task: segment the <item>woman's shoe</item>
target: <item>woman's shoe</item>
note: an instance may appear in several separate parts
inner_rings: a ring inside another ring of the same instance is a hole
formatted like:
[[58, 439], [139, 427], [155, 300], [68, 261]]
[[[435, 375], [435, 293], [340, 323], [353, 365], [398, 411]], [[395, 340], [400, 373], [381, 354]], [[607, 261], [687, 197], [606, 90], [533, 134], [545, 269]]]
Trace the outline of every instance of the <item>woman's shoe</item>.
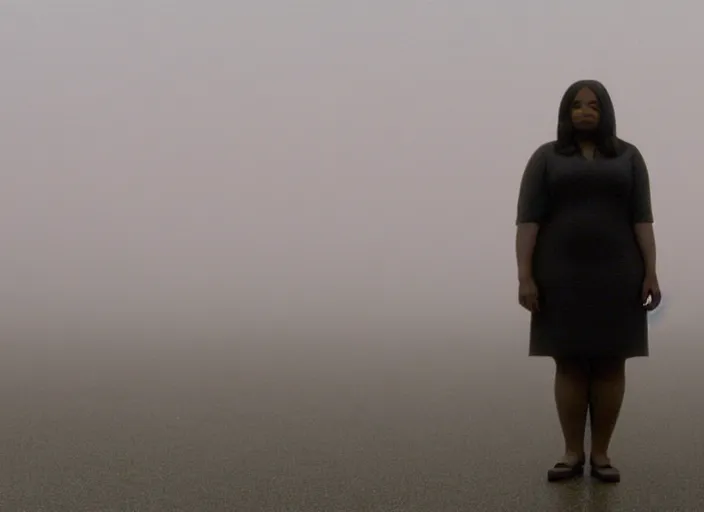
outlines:
[[598, 465], [594, 463], [593, 459], [590, 458], [590, 472], [591, 476], [603, 482], [608, 483], [618, 483], [621, 479], [619, 470], [607, 463], [607, 464]]
[[567, 463], [561, 462], [557, 463], [554, 467], [548, 470], [548, 482], [554, 482], [567, 480], [582, 476], [584, 473], [584, 468], [585, 460], [583, 456], [576, 463], [571, 465]]

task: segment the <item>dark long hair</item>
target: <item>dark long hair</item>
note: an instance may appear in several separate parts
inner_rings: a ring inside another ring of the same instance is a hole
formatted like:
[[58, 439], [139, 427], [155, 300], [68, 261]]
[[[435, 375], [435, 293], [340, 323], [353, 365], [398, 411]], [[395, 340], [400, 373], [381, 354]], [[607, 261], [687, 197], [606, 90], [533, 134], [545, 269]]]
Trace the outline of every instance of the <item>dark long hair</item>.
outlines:
[[572, 84], [565, 92], [560, 103], [558, 117], [556, 151], [561, 154], [572, 155], [580, 151], [571, 117], [572, 105], [577, 94], [582, 88], [589, 88], [595, 95], [600, 105], [600, 119], [594, 135], [594, 141], [599, 152], [606, 157], [615, 157], [620, 153], [622, 146], [616, 135], [616, 124], [614, 107], [610, 95], [603, 84], [595, 80], [581, 80]]

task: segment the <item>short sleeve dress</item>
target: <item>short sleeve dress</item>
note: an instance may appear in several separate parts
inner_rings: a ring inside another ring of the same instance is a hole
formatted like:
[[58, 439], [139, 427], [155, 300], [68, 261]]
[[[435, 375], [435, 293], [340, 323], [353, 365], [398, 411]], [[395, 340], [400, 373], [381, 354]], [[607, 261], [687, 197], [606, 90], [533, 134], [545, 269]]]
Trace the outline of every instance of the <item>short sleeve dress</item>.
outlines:
[[648, 171], [642, 155], [635, 146], [622, 141], [621, 152], [614, 158], [598, 156], [591, 160], [580, 155], [566, 156], [556, 152], [554, 143], [544, 144], [536, 150], [529, 160], [521, 181], [518, 203], [517, 223], [539, 223], [539, 229], [533, 256], [533, 275], [539, 290], [540, 311], [531, 316], [529, 355], [562, 358], [638, 357], [648, 355], [648, 338], [647, 313], [642, 304], [641, 295], [645, 271], [644, 260], [635, 236], [634, 224], [653, 222]]

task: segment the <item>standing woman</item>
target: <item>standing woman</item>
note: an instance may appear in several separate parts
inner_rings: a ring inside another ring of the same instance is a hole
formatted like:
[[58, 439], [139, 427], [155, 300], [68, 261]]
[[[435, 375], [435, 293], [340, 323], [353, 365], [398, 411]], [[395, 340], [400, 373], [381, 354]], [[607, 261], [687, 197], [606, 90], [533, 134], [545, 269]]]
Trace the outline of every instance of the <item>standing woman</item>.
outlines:
[[531, 155], [522, 178], [518, 202], [516, 246], [520, 304], [531, 312], [529, 355], [553, 357], [556, 362], [555, 399], [565, 443], [565, 454], [547, 474], [550, 481], [562, 480], [582, 475], [586, 461], [584, 443], [587, 415], [591, 426], [590, 466], [592, 476], [606, 482], [620, 482], [620, 472], [611, 465], [608, 449], [621, 407], [625, 385], [625, 359], [648, 355], [647, 311], [657, 308], [661, 297], [656, 271], [656, 257], [648, 171], [642, 155], [634, 145], [617, 138], [614, 109], [608, 91], [598, 81], [584, 80], [570, 86], [561, 100], [556, 141], [543, 144]]

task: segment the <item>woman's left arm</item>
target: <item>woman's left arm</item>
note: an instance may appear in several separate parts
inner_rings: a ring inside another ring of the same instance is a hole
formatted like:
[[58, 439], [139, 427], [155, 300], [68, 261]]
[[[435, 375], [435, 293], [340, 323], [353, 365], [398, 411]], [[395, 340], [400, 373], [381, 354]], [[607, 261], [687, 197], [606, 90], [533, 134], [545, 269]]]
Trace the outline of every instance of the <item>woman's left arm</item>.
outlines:
[[648, 168], [642, 155], [639, 150], [635, 148], [632, 161], [633, 185], [631, 199], [631, 208], [632, 220], [637, 241], [643, 257], [646, 269], [646, 275], [656, 276], [656, 250], [653, 223], [654, 219], [652, 210], [650, 184]]
[[635, 236], [643, 258], [645, 269], [645, 276], [642, 293], [642, 298], [645, 304], [649, 295], [652, 300], [645, 306], [650, 310], [655, 309], [661, 301], [661, 293], [658, 282], [656, 266], [656, 246], [653, 225], [654, 219], [652, 209], [648, 169], [643, 157], [639, 150], [635, 149], [633, 160], [633, 184], [631, 210]]
[[645, 270], [646, 276], [650, 276], [652, 277], [657, 275], [656, 268], [656, 248], [653, 225], [651, 222], [638, 222], [634, 226], [635, 235], [642, 254], [645, 266]]

